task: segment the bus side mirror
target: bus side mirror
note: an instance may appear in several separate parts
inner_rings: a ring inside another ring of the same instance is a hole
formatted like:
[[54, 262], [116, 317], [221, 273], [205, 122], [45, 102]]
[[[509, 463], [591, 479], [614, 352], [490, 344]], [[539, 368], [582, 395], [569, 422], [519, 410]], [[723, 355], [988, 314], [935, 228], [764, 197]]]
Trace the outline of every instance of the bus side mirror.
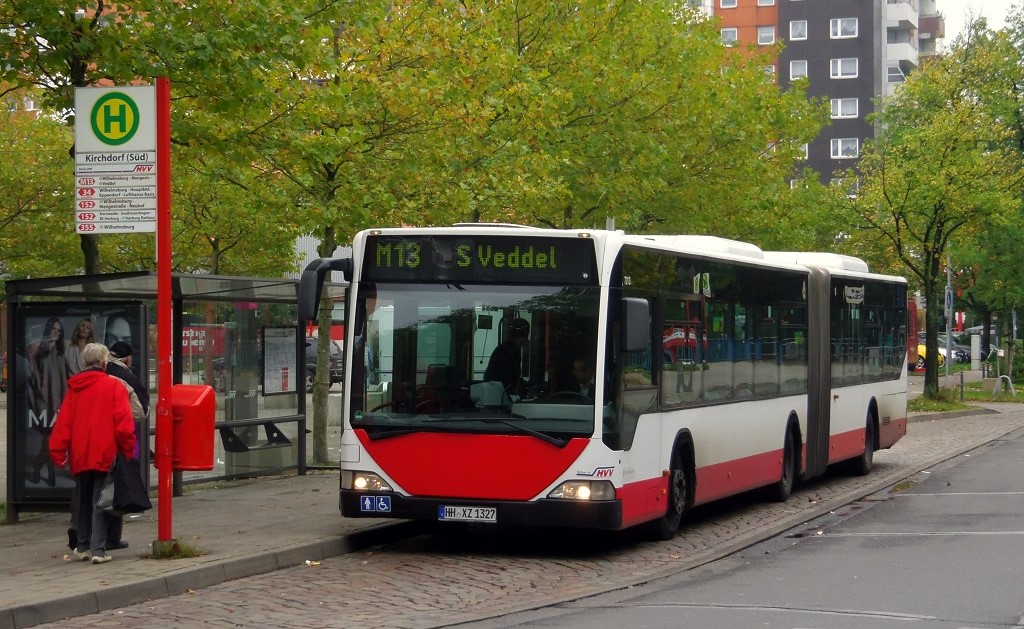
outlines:
[[303, 321], [312, 321], [316, 318], [325, 277], [328, 271], [339, 271], [343, 273], [346, 281], [351, 281], [353, 265], [351, 257], [343, 257], [334, 259], [320, 258], [309, 263], [301, 274], [298, 295], [298, 320]]
[[623, 351], [627, 352], [644, 351], [650, 348], [650, 336], [651, 326], [649, 302], [645, 299], [627, 297], [622, 299], [623, 313]]

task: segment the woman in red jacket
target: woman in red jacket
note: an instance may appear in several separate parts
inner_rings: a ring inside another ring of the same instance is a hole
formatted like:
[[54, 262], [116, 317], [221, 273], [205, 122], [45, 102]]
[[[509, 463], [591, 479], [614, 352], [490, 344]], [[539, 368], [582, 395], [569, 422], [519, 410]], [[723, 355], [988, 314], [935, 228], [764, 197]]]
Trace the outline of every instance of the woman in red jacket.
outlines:
[[109, 561], [113, 558], [104, 552], [109, 517], [103, 510], [94, 508], [100, 494], [105, 477], [118, 451], [131, 459], [135, 445], [135, 435], [132, 411], [126, 389], [121, 380], [105, 373], [110, 354], [108, 348], [98, 343], [86, 344], [81, 354], [86, 369], [68, 379], [68, 392], [57, 415], [49, 443], [51, 457], [58, 466], [69, 467], [75, 478], [79, 499], [77, 528], [79, 545], [73, 551], [76, 558], [96, 564]]

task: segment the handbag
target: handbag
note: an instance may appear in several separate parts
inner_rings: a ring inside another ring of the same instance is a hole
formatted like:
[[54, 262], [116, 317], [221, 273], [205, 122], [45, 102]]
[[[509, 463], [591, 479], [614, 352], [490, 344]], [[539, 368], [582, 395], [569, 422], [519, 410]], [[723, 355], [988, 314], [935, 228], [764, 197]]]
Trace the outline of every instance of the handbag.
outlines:
[[128, 459], [122, 453], [118, 452], [104, 481], [96, 507], [114, 516], [122, 516], [126, 513], [138, 513], [151, 509], [152, 505], [148, 495], [148, 491], [143, 482], [138, 461]]

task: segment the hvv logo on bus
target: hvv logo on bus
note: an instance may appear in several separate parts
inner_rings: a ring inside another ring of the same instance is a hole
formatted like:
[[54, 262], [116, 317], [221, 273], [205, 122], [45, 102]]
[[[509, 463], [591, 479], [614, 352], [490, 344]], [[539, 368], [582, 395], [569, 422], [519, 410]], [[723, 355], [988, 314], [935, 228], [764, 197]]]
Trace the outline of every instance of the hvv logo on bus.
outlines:
[[614, 466], [610, 467], [598, 467], [591, 471], [577, 471], [575, 475], [583, 477], [606, 478], [610, 478], [613, 474], [614, 470]]

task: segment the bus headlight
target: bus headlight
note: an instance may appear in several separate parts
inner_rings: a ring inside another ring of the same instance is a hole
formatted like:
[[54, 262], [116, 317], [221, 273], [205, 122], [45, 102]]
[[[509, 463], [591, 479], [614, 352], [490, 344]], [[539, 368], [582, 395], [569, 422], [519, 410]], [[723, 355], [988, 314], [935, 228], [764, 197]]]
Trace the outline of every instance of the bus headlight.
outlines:
[[615, 498], [615, 487], [608, 481], [586, 481], [568, 481], [561, 484], [548, 494], [548, 498], [575, 500], [587, 500], [592, 501], [611, 500]]
[[356, 471], [341, 471], [341, 488], [344, 489], [360, 491], [393, 491], [393, 488], [378, 475], [370, 472]]

